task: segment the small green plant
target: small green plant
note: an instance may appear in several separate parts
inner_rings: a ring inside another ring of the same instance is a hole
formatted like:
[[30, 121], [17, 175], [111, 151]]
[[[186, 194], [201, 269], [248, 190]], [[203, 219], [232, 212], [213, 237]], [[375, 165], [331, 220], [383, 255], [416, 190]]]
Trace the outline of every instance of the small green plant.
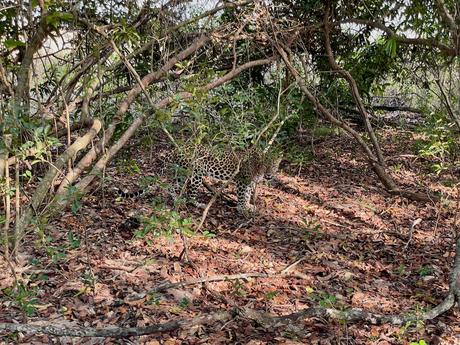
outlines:
[[174, 233], [180, 233], [187, 236], [190, 236], [194, 233], [192, 227], [192, 222], [191, 218], [183, 218], [179, 212], [169, 209], [166, 205], [161, 202], [154, 202], [153, 206], [154, 210], [153, 214], [150, 217], [142, 219], [143, 227], [135, 233], [135, 238], [145, 238], [148, 234], [152, 234], [155, 236], [163, 236], [171, 239]]
[[14, 305], [25, 313], [29, 317], [34, 315], [37, 309], [38, 301], [36, 297], [36, 288], [30, 288], [21, 282], [19, 282], [16, 286], [4, 289], [3, 292], [7, 299], [11, 301]]
[[424, 127], [419, 130], [423, 136], [423, 139], [419, 140], [415, 143], [418, 154], [423, 157], [433, 160], [431, 167], [434, 173], [439, 174], [450, 167], [452, 158], [458, 149], [457, 139], [453, 132], [449, 127], [449, 120], [446, 119], [442, 113], [432, 113], [430, 116], [430, 122]]
[[392, 166], [392, 170], [397, 173], [401, 172], [402, 168], [403, 167], [401, 163], [398, 163]]
[[245, 291], [244, 286], [239, 280], [235, 280], [232, 284], [233, 289], [233, 293], [234, 295], [239, 297], [243, 297], [247, 295], [247, 292]]
[[410, 345], [428, 345], [426, 341], [422, 339], [418, 341], [416, 341], [410, 342]]
[[181, 298], [178, 304], [179, 307], [184, 310], [187, 309], [190, 305], [190, 303], [189, 299], [188, 299], [184, 297], [185, 298]]
[[[400, 328], [398, 333], [397, 334], [398, 339], [402, 342], [403, 340], [407, 335], [410, 328], [415, 328], [419, 330], [420, 331], [424, 329], [424, 322], [419, 320], [420, 321], [408, 321]], [[418, 316], [419, 318], [422, 312], [423, 314], [423, 310], [418, 307], [417, 307], [414, 312], [409, 313], [409, 315], [414, 316]], [[414, 344], [420, 345], [420, 343], [415, 342], [417, 343]], [[426, 343], [426, 342], [422, 340], [424, 342], [422, 344]]]
[[151, 186], [158, 186], [163, 189], [167, 189], [168, 188], [168, 184], [164, 182], [162, 182], [159, 176], [142, 176], [139, 180], [139, 187], [145, 189], [150, 187]]
[[42, 228], [38, 228], [37, 234], [39, 239], [36, 244], [43, 246], [47, 256], [51, 259], [53, 263], [63, 262], [67, 257], [67, 253], [69, 249], [77, 249], [80, 245], [80, 239], [71, 231], [67, 234], [67, 238], [68, 244], [58, 245], [57, 246], [52, 244], [54, 240], [51, 236], [45, 234]]
[[266, 293], [264, 297], [265, 300], [269, 301], [273, 300], [278, 294], [278, 291], [273, 291]]
[[323, 293], [320, 300], [319, 301], [319, 305], [324, 308], [329, 308], [334, 307], [335, 303], [337, 302], [337, 298], [333, 295], [327, 294], [328, 293]]
[[95, 285], [97, 280], [95, 275], [90, 271], [88, 270], [82, 275], [81, 279], [84, 285], [89, 288], [94, 288]]
[[67, 239], [69, 243], [69, 247], [72, 249], [77, 249], [80, 245], [80, 239], [71, 231], [69, 231], [67, 235]]
[[216, 234], [207, 230], [206, 230], [202, 232], [202, 235], [206, 238], [211, 239], [216, 237]]
[[310, 287], [306, 287], [306, 291], [308, 295], [313, 301], [317, 301], [320, 306], [324, 308], [327, 308], [336, 307], [337, 299], [337, 297], [328, 293], [323, 291], [319, 291], [316, 293], [314, 293], [314, 289]]
[[66, 259], [67, 256], [65, 252], [66, 248], [62, 246], [48, 246], [44, 249], [46, 249], [46, 253], [49, 258], [54, 262], [52, 263], [57, 263]]
[[401, 276], [405, 275], [406, 273], [406, 266], [402, 264], [401, 264], [394, 270], [396, 271], [394, 271], [396, 275]]
[[431, 266], [423, 266], [419, 268], [417, 272], [418, 272], [419, 276], [422, 277], [428, 276], [433, 273], [434, 270], [433, 269]]
[[72, 214], [76, 215], [82, 204], [81, 205], [81, 201], [83, 194], [74, 186], [70, 185], [66, 187], [66, 192], [63, 198], [67, 201], [70, 202]]
[[321, 224], [314, 220], [302, 219], [303, 231], [303, 238], [305, 242], [315, 241], [321, 239], [323, 235], [323, 233], [321, 230]]
[[312, 135], [315, 137], [326, 137], [339, 134], [340, 133], [340, 129], [339, 128], [323, 126], [317, 126], [312, 129]]
[[159, 306], [161, 301], [161, 295], [160, 295], [156, 293], [149, 293], [147, 299], [146, 304], [149, 305], [154, 305]]
[[127, 158], [129, 159], [121, 159], [117, 161], [117, 170], [121, 173], [132, 175], [141, 173], [141, 170], [135, 160], [131, 158]]
[[293, 165], [298, 167], [298, 173], [300, 174], [302, 168], [312, 161], [314, 157], [310, 150], [306, 148], [295, 145], [294, 145], [289, 148], [285, 155], [287, 161], [288, 161]]

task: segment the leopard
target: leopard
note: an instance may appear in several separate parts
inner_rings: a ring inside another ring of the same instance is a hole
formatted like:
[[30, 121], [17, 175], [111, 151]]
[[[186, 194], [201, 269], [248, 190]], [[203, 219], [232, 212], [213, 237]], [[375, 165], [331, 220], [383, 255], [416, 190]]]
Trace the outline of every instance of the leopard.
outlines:
[[277, 174], [282, 157], [280, 154], [266, 153], [255, 146], [245, 150], [236, 150], [226, 146], [223, 150], [215, 147], [202, 145], [196, 145], [179, 149], [176, 153], [176, 161], [178, 165], [186, 169], [189, 175], [187, 189], [189, 198], [196, 204], [198, 192], [203, 185], [203, 180], [207, 177], [222, 181], [230, 181], [234, 182], [236, 186], [237, 204], [237, 210], [243, 214], [256, 212], [255, 199], [257, 185], [264, 179], [272, 180]]
[[[210, 178], [221, 181], [234, 183], [237, 197], [237, 210], [244, 215], [251, 214], [256, 211], [255, 201], [257, 185], [264, 179], [273, 180], [277, 175], [282, 156], [279, 152], [265, 152], [256, 146], [246, 149], [234, 149], [228, 146], [221, 148], [205, 144], [198, 144], [194, 145], [182, 145], [177, 147], [169, 153], [164, 161], [178, 166], [185, 169], [187, 177], [185, 184], [181, 189], [185, 191], [192, 204], [203, 207], [196, 200], [205, 178]], [[128, 193], [117, 189], [117, 193], [123, 197], [135, 197], [144, 194], [145, 190]]]

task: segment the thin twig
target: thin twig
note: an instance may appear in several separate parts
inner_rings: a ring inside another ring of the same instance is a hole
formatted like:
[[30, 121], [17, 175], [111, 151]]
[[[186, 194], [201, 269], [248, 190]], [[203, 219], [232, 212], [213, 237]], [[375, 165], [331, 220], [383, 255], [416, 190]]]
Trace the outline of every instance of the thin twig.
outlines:
[[128, 298], [128, 300], [136, 300], [144, 298], [148, 295], [156, 293], [161, 292], [174, 288], [179, 288], [191, 285], [213, 282], [226, 281], [254, 278], [269, 278], [290, 277], [294, 277], [298, 276], [296, 272], [290, 273], [280, 273], [272, 274], [256, 272], [250, 273], [242, 273], [230, 275], [222, 275], [207, 277], [203, 277], [192, 279], [186, 281], [173, 283], [169, 282], [162, 283], [145, 293], [135, 295], [131, 298]]
[[[142, 91], [146, 97], [152, 109], [156, 109], [156, 105], [150, 95], [147, 91], [139, 75], [129, 61], [119, 49], [113, 40], [101, 29], [99, 27], [90, 25], [93, 29], [107, 39], [115, 52], [120, 58], [133, 76], [136, 80]], [[161, 128], [175, 147], [179, 147], [175, 140], [166, 128], [163, 123], [164, 122], [159, 121], [161, 126]]]
[[4, 164], [1, 165], [4, 166], [5, 188], [5, 194], [4, 198], [5, 208], [5, 220], [3, 228], [4, 227], [5, 255], [8, 259], [9, 255], [9, 232], [11, 212], [10, 184], [9, 167], [8, 157], [12, 140], [11, 134], [4, 134], [4, 141], [6, 149], [5, 156]]
[[410, 227], [409, 231], [409, 235], [408, 240], [403, 249], [404, 249], [405, 252], [407, 250], [410, 243], [412, 239], [414, 228], [415, 226], [419, 224], [422, 220], [421, 218], [417, 218], [417, 219], [413, 221]]

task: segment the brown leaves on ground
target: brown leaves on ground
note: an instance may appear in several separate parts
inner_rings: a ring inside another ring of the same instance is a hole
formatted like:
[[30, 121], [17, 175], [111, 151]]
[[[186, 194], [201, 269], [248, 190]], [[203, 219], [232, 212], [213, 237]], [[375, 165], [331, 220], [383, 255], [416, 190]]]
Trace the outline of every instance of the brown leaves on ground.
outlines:
[[[379, 313], [416, 313], [433, 306], [446, 295], [448, 276], [453, 256], [455, 209], [442, 205], [420, 204], [387, 194], [363, 160], [355, 143], [344, 137], [332, 137], [315, 147], [315, 159], [301, 169], [286, 163], [277, 183], [259, 187], [258, 214], [252, 219], [241, 218], [233, 205], [222, 198], [213, 206], [201, 233], [187, 238], [190, 264], [178, 259], [184, 244], [176, 232], [171, 237], [133, 236], [145, 228], [145, 224], [119, 226], [134, 214], [147, 217], [158, 215], [151, 199], [163, 200], [171, 208], [171, 197], [161, 188], [153, 188], [153, 195], [133, 200], [118, 200], [109, 188], [85, 198], [78, 215], [67, 214], [46, 229], [50, 240], [44, 245], [34, 245], [32, 241], [23, 248], [29, 260], [15, 267], [16, 275], [32, 289], [34, 296], [44, 308], [37, 308], [33, 318], [83, 326], [141, 326], [208, 313], [218, 309], [245, 306], [280, 315], [290, 313], [309, 306], [344, 308], [356, 307]], [[303, 320], [303, 331], [268, 329], [244, 319], [165, 334], [145, 336], [133, 341], [148, 344], [404, 344], [423, 339], [429, 343], [460, 343], [458, 311], [453, 311], [432, 322], [401, 327], [387, 325], [345, 324], [317, 319]], [[404, 138], [405, 147], [391, 146], [386, 154], [393, 164], [402, 166], [393, 175], [399, 184], [411, 187], [420, 184], [442, 191], [446, 199], [453, 199], [456, 192], [425, 174], [418, 160], [405, 165], [403, 156], [411, 147]], [[292, 269], [298, 276], [213, 282], [177, 288], [138, 300], [130, 297], [143, 294], [164, 281], [177, 282], [199, 277], [252, 272], [276, 273], [301, 259]], [[109, 185], [135, 186], [140, 175], [115, 163], [107, 170]], [[144, 176], [157, 176], [161, 170], [160, 162], [151, 161], [146, 150], [138, 147], [131, 152]], [[0, 307], [0, 321], [22, 320], [24, 316], [14, 297], [3, 298]], [[8, 264], [0, 260], [0, 283], [3, 288], [13, 283]], [[191, 207], [181, 207], [181, 218], [192, 217], [198, 223], [202, 210]], [[49, 343], [52, 337], [20, 335], [21, 343]], [[414, 227], [412, 239], [406, 249], [411, 224], [419, 217], [422, 221]], [[95, 340], [79, 339], [74, 342], [93, 344]], [[210, 196], [203, 192], [200, 201], [206, 202]], [[399, 133], [387, 133], [394, 139]], [[159, 146], [153, 149], [160, 151], [166, 149]]]

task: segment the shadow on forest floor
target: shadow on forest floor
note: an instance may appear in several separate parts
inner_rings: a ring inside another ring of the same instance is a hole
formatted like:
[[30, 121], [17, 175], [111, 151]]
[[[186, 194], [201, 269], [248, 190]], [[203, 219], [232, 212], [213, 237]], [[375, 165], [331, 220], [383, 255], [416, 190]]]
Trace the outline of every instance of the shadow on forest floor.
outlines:
[[[237, 305], [247, 306], [275, 314], [287, 314], [308, 306], [324, 305], [339, 308], [357, 307], [380, 313], [412, 313], [435, 305], [446, 293], [454, 243], [452, 231], [454, 215], [432, 205], [415, 203], [387, 194], [359, 155], [355, 144], [342, 137], [332, 137], [315, 148], [315, 159], [302, 169], [286, 165], [277, 183], [260, 187], [257, 215], [251, 220], [244, 219], [226, 202], [219, 200], [212, 208], [204, 225], [205, 235], [196, 234], [188, 239], [189, 255], [195, 268], [177, 259], [184, 246], [176, 233], [171, 238], [148, 236], [132, 239], [134, 229], [120, 227], [132, 213], [152, 214], [153, 210], [148, 198], [118, 201], [108, 188], [85, 199], [78, 216], [68, 213], [54, 224], [49, 235], [62, 244], [56, 250], [66, 251], [64, 259], [55, 260], [40, 249], [29, 248], [29, 256], [41, 257], [36, 269], [47, 273], [48, 279], [37, 284], [41, 303], [49, 307], [38, 310], [41, 318], [54, 318], [70, 326], [84, 323], [94, 326], [140, 326], [180, 318], [186, 318]], [[452, 313], [418, 328], [401, 328], [393, 326], [348, 325], [317, 319], [305, 319], [305, 332], [298, 334], [276, 330], [267, 330], [247, 320], [239, 319], [224, 325], [219, 324], [160, 335], [142, 337], [142, 341], [172, 339], [178, 343], [204, 343], [213, 344], [314, 343], [387, 344], [422, 339], [453, 339], [459, 330]], [[204, 287], [197, 285], [151, 296], [148, 302], [117, 303], [128, 296], [146, 291], [166, 280], [174, 282], [199, 277], [252, 272], [276, 273], [300, 259], [292, 269], [300, 273], [297, 277], [276, 277], [265, 279], [213, 282]], [[142, 173], [117, 173], [118, 168], [109, 167], [110, 185], [133, 184], [142, 175], [156, 175], [161, 167], [139, 148], [133, 147], [130, 153]], [[394, 175], [403, 185], [414, 186], [413, 178], [420, 171], [402, 166]], [[190, 208], [190, 214], [181, 211], [182, 218], [190, 216], [198, 222], [202, 210]], [[410, 226], [418, 218], [422, 219], [406, 249]], [[81, 240], [78, 246], [71, 246], [68, 231]], [[388, 151], [397, 163], [398, 150], [408, 149], [408, 145]], [[436, 185], [448, 195], [454, 193], [450, 189]], [[436, 183], [425, 176], [425, 185]], [[46, 342], [47, 337], [27, 337], [41, 340]], [[202, 194], [203, 202], [211, 196]]]

